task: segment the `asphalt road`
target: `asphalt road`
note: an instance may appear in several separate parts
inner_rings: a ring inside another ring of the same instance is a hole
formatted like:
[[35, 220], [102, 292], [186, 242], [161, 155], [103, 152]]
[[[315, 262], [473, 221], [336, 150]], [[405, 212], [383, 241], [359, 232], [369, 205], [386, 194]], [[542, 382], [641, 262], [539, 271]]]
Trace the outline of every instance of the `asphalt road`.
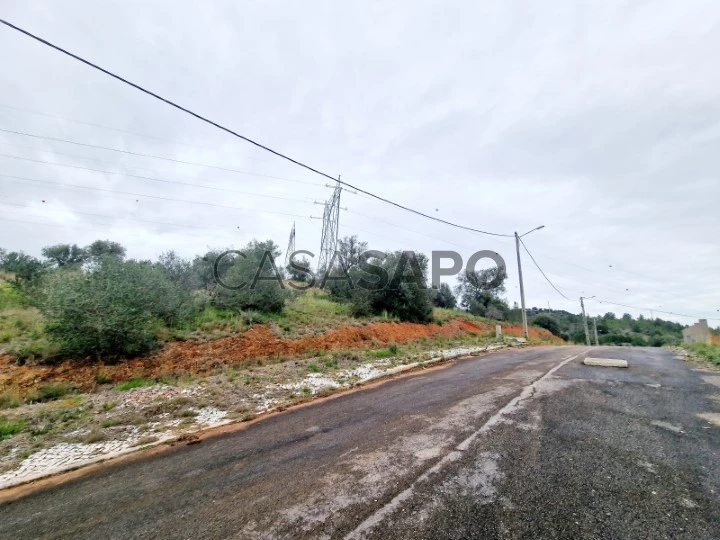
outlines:
[[[476, 358], [460, 360], [444, 368], [429, 370], [278, 415], [237, 431], [139, 459], [109, 465], [63, 484], [32, 492], [21, 498], [0, 504], [0, 537], [5, 538], [490, 538], [686, 538], [695, 540], [720, 537], [720, 374], [694, 368], [661, 349], [552, 347], [499, 352]], [[591, 355], [627, 359], [630, 369], [587, 367], [580, 363], [589, 350]]]

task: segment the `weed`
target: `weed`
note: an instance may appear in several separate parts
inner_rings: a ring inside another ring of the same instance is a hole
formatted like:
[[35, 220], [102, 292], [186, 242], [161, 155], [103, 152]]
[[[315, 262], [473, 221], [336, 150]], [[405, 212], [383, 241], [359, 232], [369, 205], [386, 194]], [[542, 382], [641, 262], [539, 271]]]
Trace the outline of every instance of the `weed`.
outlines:
[[696, 344], [685, 344], [684, 347], [696, 356], [716, 366], [720, 366], [720, 345], [717, 344], [694, 343]]
[[39, 426], [30, 430], [30, 434], [34, 437], [44, 435], [52, 431], [53, 426], [50, 422]]
[[369, 356], [380, 359], [392, 357], [398, 355], [399, 349], [395, 343], [386, 348], [369, 351], [368, 354]]
[[136, 442], [134, 446], [141, 446], [151, 444], [158, 441], [160, 439], [156, 436], [145, 436], [140, 439]]
[[27, 425], [27, 421], [23, 420], [11, 420], [4, 418], [0, 418], [0, 440], [10, 437], [24, 430]]
[[184, 418], [193, 418], [197, 416], [198, 412], [191, 409], [187, 409], [180, 411], [178, 414], [179, 417]]
[[106, 440], [107, 438], [106, 434], [99, 430], [94, 429], [82, 438], [82, 443], [89, 444], [101, 442]]
[[0, 409], [6, 409], [18, 407], [21, 403], [19, 398], [16, 393], [5, 392], [0, 395]]
[[137, 388], [144, 387], [152, 386], [156, 384], [154, 380], [146, 378], [133, 378], [127, 381], [122, 382], [116, 385], [115, 389], [119, 391], [125, 391]]
[[102, 429], [103, 428], [107, 428], [116, 426], [120, 424], [121, 422], [119, 418], [114, 418], [103, 421], [101, 424]]
[[102, 408], [104, 411], [108, 411], [113, 409], [114, 408], [118, 405], [116, 402], [106, 402], [102, 404]]
[[48, 384], [39, 386], [36, 391], [28, 393], [26, 397], [26, 402], [31, 403], [36, 403], [57, 400], [74, 391], [72, 386], [62, 383], [56, 384]]
[[316, 373], [321, 371], [319, 367], [315, 362], [308, 364], [308, 366], [307, 367], [310, 372]]
[[333, 358], [329, 359], [325, 359], [322, 363], [328, 368], [336, 368], [337, 366], [337, 360]]
[[99, 383], [99, 385], [112, 383], [114, 381], [108, 375], [104, 373], [99, 371], [95, 376], [95, 380], [98, 385]]
[[311, 388], [307, 387], [303, 387], [301, 390], [301, 392], [305, 395], [310, 395], [312, 392]]

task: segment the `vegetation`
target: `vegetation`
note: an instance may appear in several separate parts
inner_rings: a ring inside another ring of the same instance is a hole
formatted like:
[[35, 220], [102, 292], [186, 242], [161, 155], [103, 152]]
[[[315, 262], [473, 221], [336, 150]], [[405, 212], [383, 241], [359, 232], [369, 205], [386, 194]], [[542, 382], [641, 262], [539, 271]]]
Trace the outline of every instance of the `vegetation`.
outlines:
[[[170, 251], [161, 254], [156, 262], [127, 259], [124, 246], [109, 240], [98, 240], [89, 245], [60, 244], [43, 248], [43, 261], [21, 252], [0, 251], [0, 354], [9, 353], [20, 363], [33, 360], [50, 361], [63, 357], [101, 359], [109, 362], [144, 354], [168, 340], [214, 339], [242, 332], [256, 324], [268, 324], [273, 331], [286, 338], [323, 331], [342, 324], [363, 324], [376, 319], [442, 324], [451, 317], [476, 317], [519, 323], [521, 319], [517, 306], [510, 308], [504, 298], [506, 275], [495, 268], [460, 274], [455, 292], [444, 282], [437, 291], [427, 287], [428, 260], [424, 255], [407, 252], [367, 252], [368, 245], [353, 235], [340, 240], [338, 253], [327, 275], [308, 273], [309, 261], [302, 257], [286, 268], [276, 266], [280, 251], [272, 240], [252, 241], [241, 250], [214, 250], [187, 260]], [[681, 325], [657, 319], [652, 320], [607, 314], [596, 321], [601, 344], [671, 345], [681, 343]], [[567, 312], [532, 308], [528, 314], [530, 323], [570, 342], [586, 341], [581, 317]], [[96, 384], [107, 384], [113, 381], [98, 371]]]
[[504, 282], [507, 276], [504, 270], [494, 267], [478, 271], [466, 271], [460, 274], [458, 292], [461, 298], [461, 305], [471, 313], [480, 316], [500, 320], [506, 320], [510, 312], [507, 304], [499, 295], [505, 292]]
[[24, 430], [27, 425], [27, 422], [23, 420], [11, 420], [4, 418], [0, 418], [0, 440], [10, 437]]
[[328, 273], [324, 281], [333, 298], [341, 302], [349, 302], [353, 314], [358, 317], [385, 314], [396, 317], [402, 321], [425, 323], [432, 321], [432, 293], [426, 280], [428, 260], [424, 255], [407, 252], [375, 253], [364, 258], [360, 255], [367, 251], [367, 245], [354, 236], [345, 238], [339, 242], [339, 265]]
[[457, 303], [457, 299], [453, 293], [450, 287], [447, 283], [441, 283], [439, 290], [435, 293], [432, 299], [434, 306], [441, 308], [445, 308], [452, 309], [456, 307]]
[[[600, 344], [607, 345], [619, 345], [628, 344], [638, 346], [652, 346], [679, 345], [682, 341], [682, 324], [672, 322], [659, 319], [648, 319], [640, 315], [636, 320], [628, 313], [619, 318], [613, 313], [608, 313], [595, 319]], [[582, 316], [564, 311], [533, 308], [527, 311], [530, 324], [545, 328], [566, 340], [577, 343], [585, 343], [585, 335]], [[510, 320], [520, 321], [520, 310], [516, 308], [510, 311]], [[588, 325], [593, 344], [594, 340], [593, 320], [588, 316]]]
[[711, 344], [699, 343], [693, 343], [685, 344], [682, 346], [694, 356], [711, 364], [720, 367], [720, 343], [715, 342]]

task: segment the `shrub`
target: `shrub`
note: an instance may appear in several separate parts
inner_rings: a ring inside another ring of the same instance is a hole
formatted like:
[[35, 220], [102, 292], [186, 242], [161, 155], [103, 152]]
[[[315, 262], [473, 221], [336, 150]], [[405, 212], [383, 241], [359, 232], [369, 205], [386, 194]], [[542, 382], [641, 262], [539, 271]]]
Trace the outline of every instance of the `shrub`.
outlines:
[[173, 283], [162, 270], [145, 263], [134, 261], [123, 262], [116, 258], [106, 257], [96, 266], [88, 272], [71, 272], [57, 271], [43, 282], [41, 308], [46, 318], [46, 332], [60, 343], [62, 352], [75, 355], [116, 356], [144, 354], [155, 346], [157, 332], [162, 322], [171, 325], [188, 315], [191, 309], [189, 297]]
[[547, 329], [549, 331], [555, 336], [562, 337], [561, 329], [559, 323], [552, 316], [542, 314], [538, 315], [531, 320], [532, 325]]
[[[398, 251], [385, 254], [382, 259], [370, 259], [370, 266], [365, 266], [362, 262], [356, 267], [351, 268], [346, 275], [342, 269], [337, 267], [330, 272], [330, 276], [337, 279], [327, 279], [326, 284], [335, 300], [348, 301], [352, 307], [352, 313], [356, 316], [364, 316], [372, 314], [388, 314], [404, 321], [426, 323], [432, 321], [432, 310], [431, 297], [425, 277], [427, 270], [427, 259], [424, 255]], [[361, 285], [362, 280], [375, 283], [375, 288]], [[386, 278], [377, 280], [381, 273]], [[377, 269], [370, 272], [369, 267]]]
[[455, 308], [457, 304], [457, 300], [452, 291], [450, 287], [447, 283], [442, 283], [439, 289], [433, 296], [433, 305], [437, 307], [444, 308]]
[[238, 311], [245, 310], [256, 310], [262, 312], [280, 312], [284, 307], [287, 294], [282, 281], [282, 277], [274, 262], [280, 253], [278, 247], [271, 241], [260, 242], [253, 240], [241, 251], [246, 257], [228, 255], [219, 260], [222, 264], [232, 263], [222, 276], [222, 280], [225, 286], [216, 283], [214, 302], [217, 307]]

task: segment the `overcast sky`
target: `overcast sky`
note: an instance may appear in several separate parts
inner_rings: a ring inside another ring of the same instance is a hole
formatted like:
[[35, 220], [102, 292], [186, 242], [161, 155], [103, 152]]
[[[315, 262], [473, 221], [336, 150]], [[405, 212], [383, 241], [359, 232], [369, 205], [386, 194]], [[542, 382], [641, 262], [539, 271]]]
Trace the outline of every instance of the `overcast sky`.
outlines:
[[[720, 319], [720, 137], [719, 4], [715, 2], [511, 2], [431, 1], [334, 2], [246, 1], [207, 2], [83, 1], [49, 2], [0, 0], [0, 16], [239, 132], [346, 181], [440, 218], [507, 235], [546, 225], [525, 238], [528, 249], [569, 301], [553, 290], [524, 253], [523, 266], [528, 305], [579, 311], [579, 295], [645, 308], [641, 311], [587, 301], [590, 314], [631, 312], [649, 317], [652, 309]], [[312, 203], [329, 198], [327, 180], [257, 149], [3, 26], [0, 30], [3, 63], [0, 90], [0, 128], [234, 169], [246, 174], [129, 155], [0, 131], [0, 247], [40, 255], [41, 246], [63, 242], [85, 245], [100, 237], [124, 243], [131, 257], [152, 258], [171, 248], [188, 257], [212, 247], [241, 246], [253, 238], [275, 240], [284, 250], [293, 221], [297, 228], [297, 249], [319, 250], [321, 207]], [[458, 250], [465, 256], [481, 248], [499, 252], [509, 265], [508, 301], [519, 301], [514, 240], [459, 231], [355, 194], [343, 192], [340, 235], [356, 234], [377, 249]], [[692, 319], [664, 316], [688, 324]]]

